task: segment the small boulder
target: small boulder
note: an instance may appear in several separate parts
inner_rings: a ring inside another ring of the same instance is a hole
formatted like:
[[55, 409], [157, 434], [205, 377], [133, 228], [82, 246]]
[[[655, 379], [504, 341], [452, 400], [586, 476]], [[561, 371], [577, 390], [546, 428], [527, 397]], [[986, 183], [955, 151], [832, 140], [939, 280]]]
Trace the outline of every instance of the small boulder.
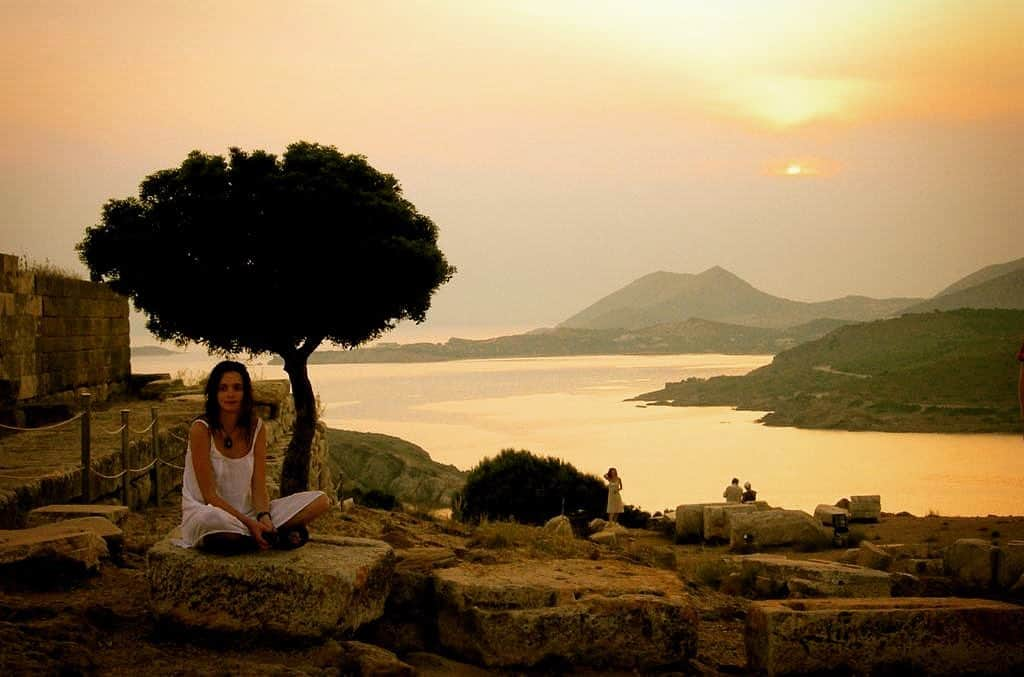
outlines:
[[543, 527], [546, 532], [551, 533], [557, 536], [567, 538], [573, 538], [572, 526], [568, 517], [562, 515], [558, 515], [547, 521]]
[[587, 533], [594, 533], [603, 530], [608, 523], [606, 520], [599, 518], [595, 518], [587, 523]]
[[1000, 588], [1008, 589], [1024, 575], [1024, 541], [1016, 540], [1011, 540], [1001, 547], [1001, 555], [998, 566], [997, 582]]
[[130, 512], [127, 506], [99, 504], [51, 504], [31, 510], [27, 516], [26, 523], [29, 528], [55, 522], [86, 517], [101, 517], [108, 520], [117, 527], [122, 527]]
[[319, 668], [335, 668], [345, 675], [372, 675], [384, 677], [412, 677], [417, 671], [410, 665], [400, 660], [394, 653], [378, 646], [357, 641], [338, 642], [332, 639], [326, 642], [314, 655], [314, 663]]
[[[19, 579], [26, 577], [36, 580], [34, 574], [47, 578], [79, 577], [92, 574], [99, 570], [100, 559], [109, 555], [107, 543], [93, 530], [85, 526], [63, 527], [58, 524], [49, 524], [28, 529], [0, 531], [0, 571], [6, 571], [8, 576]], [[97, 518], [113, 529], [113, 525], [101, 518]]]
[[943, 559], [945, 571], [953, 578], [955, 583], [963, 588], [972, 589], [988, 589], [993, 585], [999, 549], [988, 541], [980, 539], [959, 539], [946, 549]]
[[868, 541], [862, 541], [859, 546], [857, 559], [855, 563], [860, 566], [881, 571], [888, 571], [893, 563], [893, 556], [881, 548]]
[[924, 586], [920, 579], [910, 573], [897, 572], [890, 575], [891, 589], [891, 595], [894, 597], [920, 597], [924, 592]]

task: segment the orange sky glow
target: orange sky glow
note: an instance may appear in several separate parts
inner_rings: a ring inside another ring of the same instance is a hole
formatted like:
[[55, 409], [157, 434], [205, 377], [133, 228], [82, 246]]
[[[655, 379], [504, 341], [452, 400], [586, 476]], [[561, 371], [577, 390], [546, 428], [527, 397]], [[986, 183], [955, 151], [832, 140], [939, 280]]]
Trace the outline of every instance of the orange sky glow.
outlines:
[[[367, 155], [378, 168], [397, 174], [411, 199], [441, 226], [442, 244], [461, 273], [437, 298], [434, 315], [452, 326], [479, 321], [551, 324], [636, 277], [658, 269], [692, 273], [720, 263], [768, 292], [804, 299], [819, 294], [926, 295], [962, 274], [1021, 252], [1020, 156], [1024, 151], [1024, 2], [989, 0], [723, 0], [715, 3], [672, 0], [416, 0], [267, 2], [161, 3], [9, 0], [0, 5], [0, 249], [76, 267], [73, 248], [106, 199], [132, 194], [145, 174], [176, 164], [193, 148], [222, 154], [232, 145], [280, 152], [292, 141], [306, 138]], [[885, 257], [873, 249], [881, 233], [893, 251]], [[537, 289], [554, 289], [545, 306], [536, 307]]]

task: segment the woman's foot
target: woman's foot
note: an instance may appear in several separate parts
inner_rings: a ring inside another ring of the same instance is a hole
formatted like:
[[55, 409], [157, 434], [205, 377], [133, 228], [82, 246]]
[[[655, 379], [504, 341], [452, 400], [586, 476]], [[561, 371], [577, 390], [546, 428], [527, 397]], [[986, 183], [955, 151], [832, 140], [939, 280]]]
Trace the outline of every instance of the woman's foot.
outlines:
[[295, 526], [278, 528], [277, 532], [277, 539], [274, 548], [282, 550], [290, 550], [303, 546], [309, 539], [309, 533], [307, 529], [304, 525], [299, 525]]

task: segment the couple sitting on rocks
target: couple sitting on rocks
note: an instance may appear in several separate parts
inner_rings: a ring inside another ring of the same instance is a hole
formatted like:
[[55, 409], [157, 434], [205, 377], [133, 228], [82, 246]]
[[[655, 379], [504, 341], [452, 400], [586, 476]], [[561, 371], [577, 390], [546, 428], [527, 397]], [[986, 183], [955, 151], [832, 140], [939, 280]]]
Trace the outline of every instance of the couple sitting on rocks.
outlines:
[[740, 489], [738, 478], [732, 478], [730, 485], [728, 485], [723, 493], [723, 497], [730, 503], [752, 503], [756, 501], [756, 491], [753, 490], [749, 481], [744, 484], [744, 490]]
[[251, 379], [244, 365], [233, 361], [222, 361], [213, 368], [205, 388], [205, 414], [194, 421], [190, 430], [182, 488], [182, 538], [179, 545], [228, 554], [276, 548], [291, 549], [304, 545], [309, 536], [306, 526], [330, 508], [329, 498], [321, 491], [304, 491], [270, 501], [266, 486], [266, 433], [261, 419], [253, 413], [253, 391]]

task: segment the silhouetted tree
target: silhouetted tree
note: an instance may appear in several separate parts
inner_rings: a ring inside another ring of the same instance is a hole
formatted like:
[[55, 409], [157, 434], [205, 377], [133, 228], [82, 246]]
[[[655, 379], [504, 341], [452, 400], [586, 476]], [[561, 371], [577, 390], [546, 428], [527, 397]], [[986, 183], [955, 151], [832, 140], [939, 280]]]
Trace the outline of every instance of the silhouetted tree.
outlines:
[[434, 292], [456, 272], [437, 246], [437, 226], [404, 197], [397, 179], [373, 168], [363, 156], [343, 154], [333, 147], [300, 141], [289, 146], [281, 159], [260, 149], [249, 153], [231, 147], [229, 158], [192, 151], [178, 168], [159, 171], [143, 179], [137, 198], [113, 199], [104, 204], [101, 223], [89, 228], [77, 248], [92, 277], [131, 299], [136, 307], [148, 315], [147, 328], [161, 339], [202, 344], [214, 353], [278, 354], [291, 381], [296, 413], [295, 429], [282, 468], [281, 493], [308, 489], [310, 451], [317, 415], [307, 368], [308, 358], [324, 340], [350, 348], [380, 336], [402, 319], [423, 322]]

